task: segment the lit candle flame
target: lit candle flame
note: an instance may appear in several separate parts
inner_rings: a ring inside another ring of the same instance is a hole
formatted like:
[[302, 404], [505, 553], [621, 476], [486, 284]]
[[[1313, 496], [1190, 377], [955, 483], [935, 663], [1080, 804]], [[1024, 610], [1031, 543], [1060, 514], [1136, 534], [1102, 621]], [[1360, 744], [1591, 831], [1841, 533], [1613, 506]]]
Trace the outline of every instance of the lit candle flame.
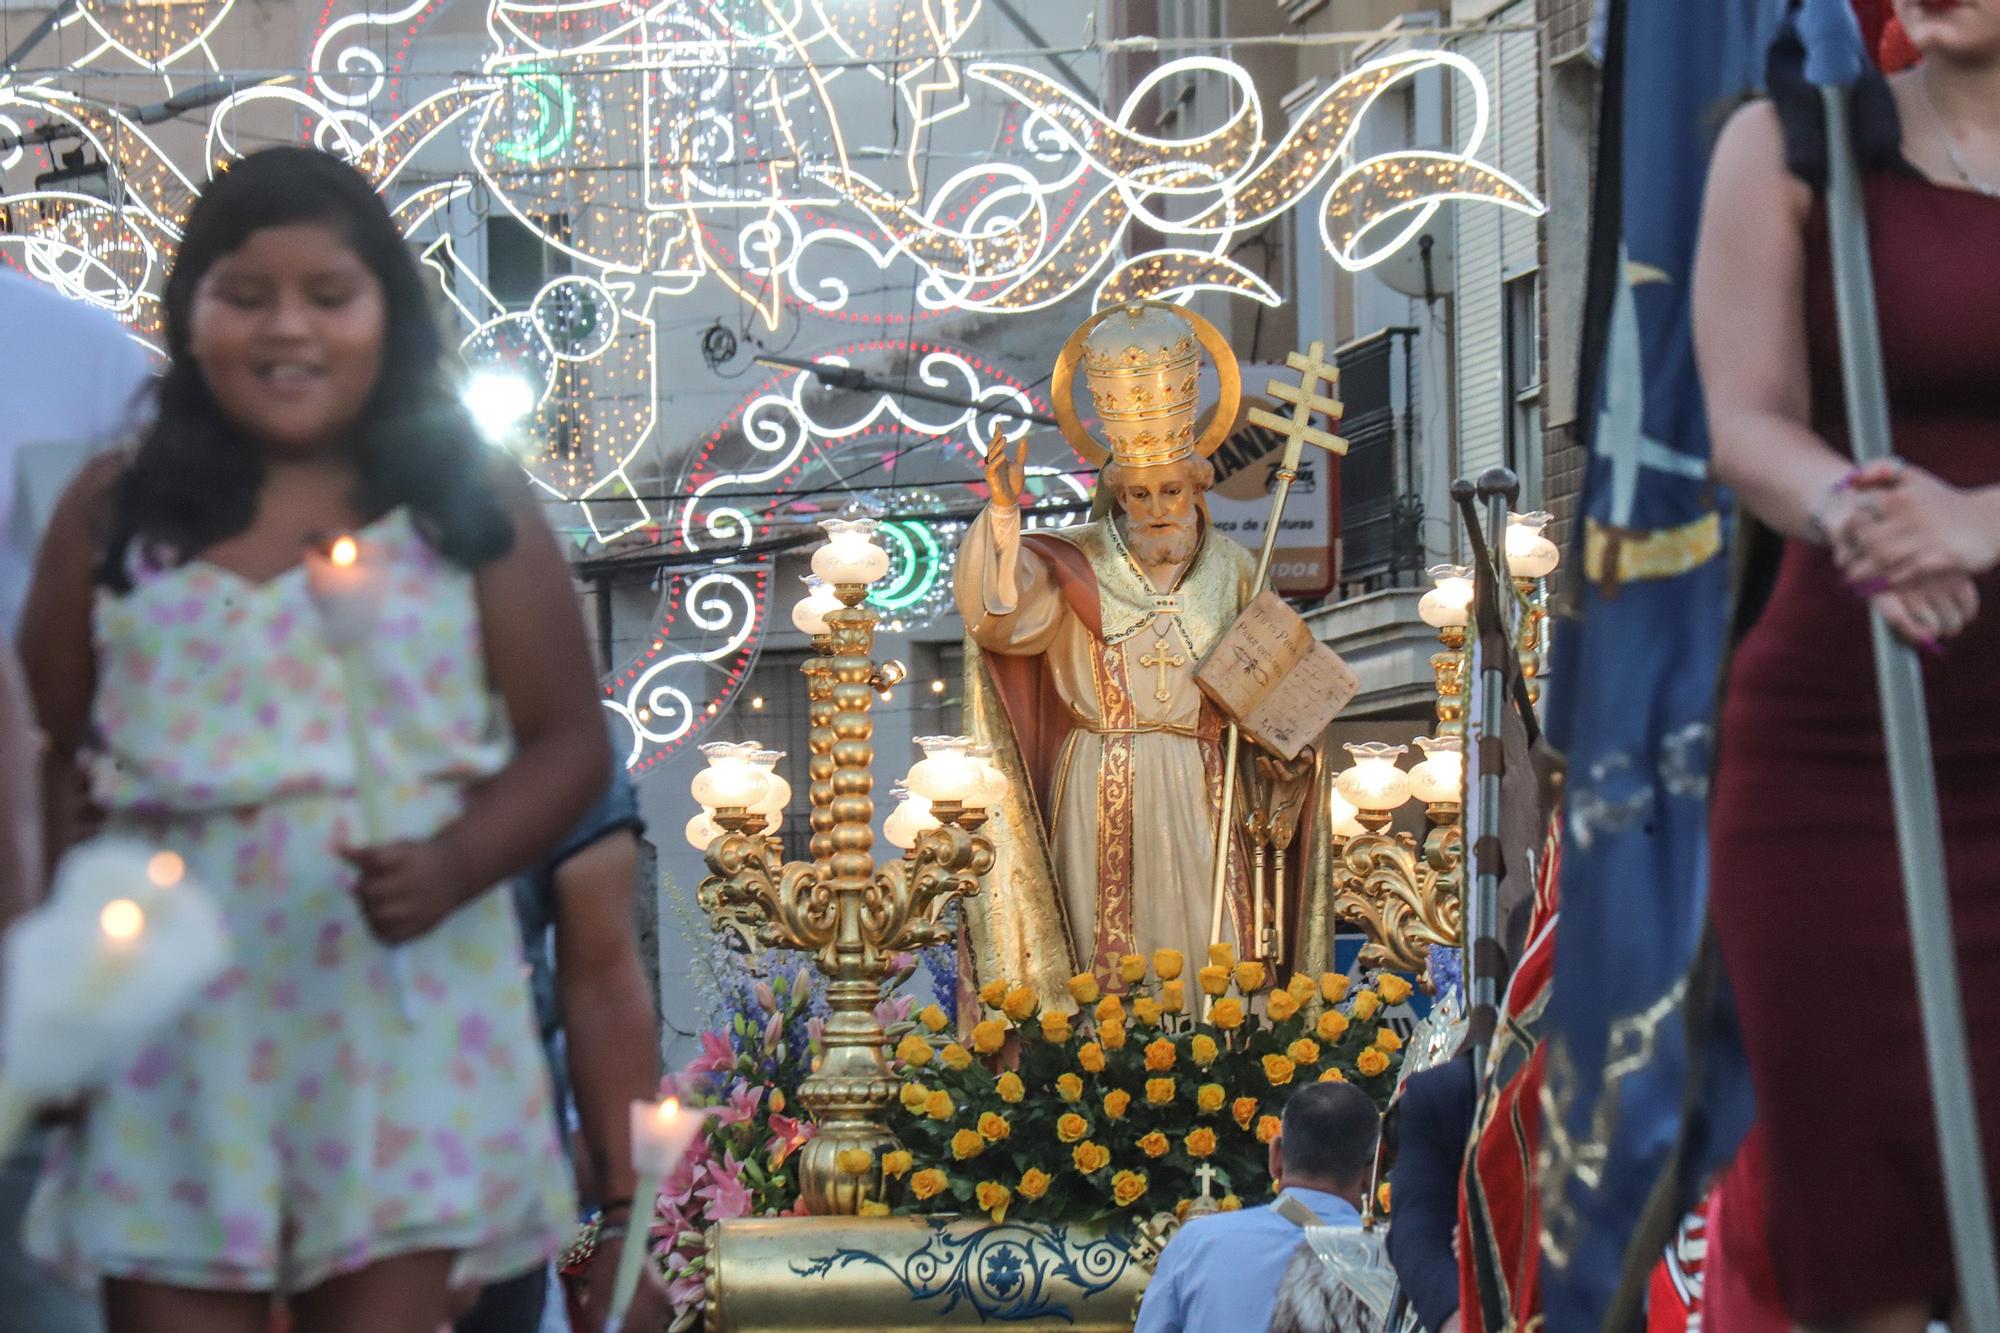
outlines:
[[143, 910], [131, 900], [122, 898], [113, 900], [105, 905], [100, 914], [100, 925], [104, 934], [113, 941], [126, 942], [137, 937], [144, 930], [145, 918]]
[[180, 882], [185, 874], [185, 861], [178, 853], [163, 849], [148, 860], [147, 877], [155, 886], [163, 888], [172, 887]]
[[353, 566], [358, 561], [358, 546], [353, 537], [344, 535], [334, 541], [329, 550], [329, 560], [335, 566], [345, 568]]
[[662, 1125], [670, 1124], [679, 1115], [680, 1105], [677, 1098], [669, 1097], [662, 1100], [658, 1105], [656, 1111], [656, 1117]]

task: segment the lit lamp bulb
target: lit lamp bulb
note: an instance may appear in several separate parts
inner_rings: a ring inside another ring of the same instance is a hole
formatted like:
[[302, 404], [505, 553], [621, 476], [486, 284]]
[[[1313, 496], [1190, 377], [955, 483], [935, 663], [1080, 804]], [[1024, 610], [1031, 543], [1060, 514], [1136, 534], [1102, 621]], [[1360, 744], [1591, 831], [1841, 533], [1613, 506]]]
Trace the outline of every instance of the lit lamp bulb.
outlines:
[[922, 832], [939, 826], [939, 822], [931, 813], [929, 801], [899, 786], [891, 794], [899, 801], [885, 822], [884, 836], [893, 846], [905, 851], [912, 849]]
[[795, 605], [792, 611], [792, 622], [798, 631], [810, 637], [820, 637], [831, 633], [825, 616], [843, 608], [831, 584], [817, 576], [808, 576], [804, 581], [808, 589], [807, 595]]
[[785, 757], [785, 751], [769, 750], [756, 750], [749, 757], [749, 762], [764, 775], [768, 785], [765, 795], [749, 808], [752, 812], [781, 818], [792, 797], [792, 790], [787, 780], [775, 771], [777, 763]]
[[750, 761], [759, 748], [755, 742], [734, 743], [712, 742], [700, 747], [709, 764], [691, 782], [692, 794], [698, 803], [712, 810], [748, 810], [762, 801], [769, 788], [769, 775]]
[[831, 585], [867, 585], [879, 580], [889, 571], [890, 555], [873, 540], [879, 523], [872, 519], [838, 520], [823, 520], [821, 524], [828, 534], [827, 542], [814, 552], [811, 563], [813, 573]]
[[1420, 737], [1414, 742], [1426, 754], [1424, 759], [1412, 767], [1408, 774], [1410, 795], [1428, 806], [1462, 804], [1464, 777], [1464, 741], [1460, 736]]
[[473, 373], [463, 388], [461, 398], [481, 435], [492, 445], [504, 444], [523, 420], [536, 408], [536, 391], [521, 375], [490, 368]]
[[100, 929], [110, 944], [119, 947], [129, 947], [145, 930], [145, 914], [138, 904], [127, 898], [116, 898], [105, 904], [99, 915]]
[[1554, 571], [1560, 562], [1560, 549], [1542, 532], [1553, 516], [1546, 512], [1537, 511], [1510, 515], [1505, 538], [1505, 551], [1510, 574], [1515, 578], [1532, 580], [1544, 578]]
[[687, 841], [696, 851], [705, 853], [713, 842], [723, 835], [723, 830], [714, 822], [711, 811], [703, 809], [688, 821], [684, 830]]
[[1407, 752], [1407, 747], [1374, 742], [1348, 743], [1345, 748], [1353, 759], [1353, 765], [1337, 776], [1336, 791], [1359, 811], [1373, 815], [1385, 815], [1401, 806], [1410, 798], [1410, 777], [1395, 762]]
[[342, 535], [329, 546], [328, 557], [331, 564], [342, 569], [351, 568], [358, 559], [358, 545], [352, 536]]
[[1436, 585], [1420, 599], [1418, 610], [1423, 622], [1435, 629], [1444, 630], [1466, 627], [1474, 594], [1472, 570], [1467, 566], [1437, 565], [1427, 571]]
[[994, 747], [986, 744], [977, 744], [969, 747], [968, 754], [979, 770], [980, 780], [978, 788], [966, 803], [972, 808], [988, 810], [1000, 804], [1010, 788], [1007, 777], [994, 760]]
[[911, 768], [906, 784], [911, 793], [923, 797], [933, 805], [949, 803], [965, 805], [982, 789], [983, 777], [978, 765], [969, 752], [970, 739], [962, 736], [931, 736], [917, 738], [917, 743], [926, 756]]
[[1329, 809], [1331, 836], [1338, 839], [1352, 838], [1367, 832], [1356, 817], [1357, 808], [1335, 789], [1329, 793]]

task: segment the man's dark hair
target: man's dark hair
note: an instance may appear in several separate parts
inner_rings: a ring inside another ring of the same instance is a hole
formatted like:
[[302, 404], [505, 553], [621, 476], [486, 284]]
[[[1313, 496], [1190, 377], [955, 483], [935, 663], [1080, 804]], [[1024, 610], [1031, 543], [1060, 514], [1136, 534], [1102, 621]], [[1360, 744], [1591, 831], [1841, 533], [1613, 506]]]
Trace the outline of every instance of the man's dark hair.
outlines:
[[1350, 1084], [1335, 1082], [1312, 1083], [1296, 1091], [1285, 1106], [1282, 1122], [1281, 1159], [1285, 1175], [1345, 1184], [1364, 1178], [1372, 1164], [1380, 1131], [1380, 1117], [1369, 1095]]

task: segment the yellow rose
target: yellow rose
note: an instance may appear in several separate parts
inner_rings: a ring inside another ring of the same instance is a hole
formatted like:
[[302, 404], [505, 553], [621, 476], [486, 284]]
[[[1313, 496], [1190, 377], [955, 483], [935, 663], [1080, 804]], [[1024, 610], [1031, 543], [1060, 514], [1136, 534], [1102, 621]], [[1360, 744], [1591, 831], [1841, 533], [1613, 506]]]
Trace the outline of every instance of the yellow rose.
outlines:
[[1151, 1027], [1159, 1027], [1163, 1011], [1159, 1002], [1149, 997], [1139, 997], [1134, 1000], [1132, 1007], [1134, 1017], [1140, 1024]]
[[1126, 1170], [1116, 1173], [1113, 1178], [1113, 1198], [1118, 1205], [1128, 1207], [1138, 1202], [1148, 1190], [1148, 1179], [1145, 1173]]
[[1391, 1212], [1391, 1182], [1383, 1181], [1379, 1186], [1377, 1192], [1377, 1200], [1379, 1208], [1384, 1213]]
[[868, 1173], [873, 1165], [873, 1155], [867, 1149], [851, 1148], [840, 1150], [836, 1155], [836, 1169], [840, 1174], [859, 1175]]
[[1124, 1020], [1125, 1012], [1122, 998], [1115, 994], [1107, 994], [1096, 1004], [1095, 1015], [1100, 1023], [1120, 1022]]
[[1233, 945], [1219, 942], [1209, 946], [1207, 952], [1209, 964], [1227, 970], [1233, 967], [1236, 960]]
[[947, 1068], [954, 1071], [962, 1071], [970, 1067], [972, 1060], [970, 1052], [956, 1042], [947, 1044], [938, 1054], [941, 1063]]
[[977, 1124], [978, 1133], [989, 1142], [1003, 1141], [1011, 1135], [1011, 1123], [1002, 1115], [992, 1112], [984, 1112], [979, 1117]]
[[1380, 999], [1376, 991], [1364, 989], [1355, 995], [1351, 1008], [1352, 1016], [1365, 1021], [1372, 1018], [1382, 1005]]
[[1246, 995], [1253, 993], [1263, 988], [1266, 980], [1266, 971], [1262, 962], [1246, 961], [1237, 963], [1234, 969], [1234, 978], [1237, 988]]
[[1244, 1010], [1241, 1001], [1232, 996], [1218, 1000], [1212, 1008], [1209, 1015], [1209, 1022], [1216, 1027], [1226, 1031], [1237, 1029], [1244, 1022]]
[[1074, 975], [1068, 983], [1068, 990], [1073, 1000], [1080, 1005], [1089, 1005], [1097, 1002], [1100, 992], [1096, 976], [1092, 973], [1087, 972]]
[[883, 1173], [890, 1178], [901, 1178], [911, 1170], [913, 1163], [912, 1153], [907, 1150], [898, 1149], [884, 1154], [882, 1161]]
[[1122, 1089], [1113, 1089], [1105, 1094], [1102, 1100], [1102, 1106], [1106, 1116], [1114, 1120], [1123, 1118], [1129, 1108], [1132, 1094]]
[[1010, 989], [1003, 998], [1002, 1009], [1006, 1016], [1016, 1022], [1021, 1022], [1034, 1014], [1038, 1006], [1037, 998], [1033, 989], [1025, 986]]
[[954, 1115], [955, 1107], [948, 1093], [942, 1090], [936, 1090], [929, 1093], [925, 1105], [925, 1114], [936, 1120], [948, 1120]]
[[1390, 1005], [1399, 1005], [1409, 998], [1412, 990], [1411, 984], [1402, 977], [1387, 972], [1377, 977], [1376, 986], [1384, 1002]]
[[1345, 1075], [1338, 1066], [1331, 1066], [1320, 1075], [1318, 1082], [1347, 1082]]
[[1078, 1063], [1087, 1072], [1097, 1073], [1103, 1071], [1106, 1062], [1103, 1048], [1096, 1042], [1087, 1042], [1078, 1049]]
[[1386, 1072], [1390, 1065], [1389, 1057], [1382, 1052], [1371, 1047], [1361, 1052], [1356, 1061], [1357, 1070], [1365, 1077], [1374, 1077]]
[[1288, 983], [1286, 990], [1295, 1003], [1302, 1006], [1311, 1002], [1318, 995], [1318, 987], [1310, 976], [1302, 972], [1295, 972]]
[[860, 1204], [859, 1215], [869, 1217], [883, 1217], [891, 1215], [890, 1206], [885, 1202], [877, 1200], [865, 1200]]
[[1207, 1083], [1199, 1086], [1197, 1093], [1197, 1108], [1204, 1113], [1215, 1113], [1221, 1109], [1226, 1099], [1226, 1092], [1222, 1085], [1215, 1083]]
[[1209, 1067], [1218, 1058], [1219, 1049], [1215, 1039], [1205, 1034], [1197, 1034], [1192, 1037], [1190, 1044], [1190, 1057], [1195, 1064], [1203, 1068]]
[[1242, 1202], [1239, 1196], [1232, 1194], [1224, 1196], [1219, 1203], [1218, 1208], [1219, 1212], [1231, 1212], [1241, 1210]]
[[913, 1196], [919, 1200], [927, 1200], [937, 1195], [948, 1186], [948, 1178], [943, 1170], [936, 1168], [928, 1168], [916, 1173], [910, 1178], [910, 1186]]
[[904, 1036], [898, 1044], [895, 1051], [896, 1057], [911, 1067], [921, 1067], [929, 1063], [934, 1053], [928, 1042], [916, 1033], [912, 1032]]
[[1013, 1194], [1007, 1187], [991, 1181], [983, 1181], [976, 1186], [975, 1196], [979, 1208], [986, 1211], [996, 1223], [1003, 1222]]
[[1161, 984], [1160, 1008], [1167, 1013], [1177, 1014], [1184, 1011], [1186, 1006], [1185, 991], [1185, 982], [1178, 979]]
[[1144, 1056], [1145, 1069], [1155, 1072], [1163, 1072], [1174, 1067], [1177, 1053], [1173, 1042], [1163, 1037], [1154, 1040], [1145, 1047]]
[[1249, 1128], [1258, 1109], [1259, 1103], [1257, 1098], [1245, 1096], [1234, 1100], [1231, 1107], [1232, 1115], [1239, 1127], [1245, 1129]]
[[1096, 1142], [1086, 1141], [1076, 1145], [1072, 1151], [1072, 1163], [1083, 1174], [1093, 1174], [1110, 1162], [1110, 1151]]
[[1147, 970], [1147, 962], [1143, 956], [1135, 954], [1121, 955], [1119, 962], [1119, 975], [1126, 984], [1133, 985], [1144, 980]]
[[1350, 1021], [1347, 1016], [1333, 1009], [1328, 1009], [1321, 1014], [1317, 1022], [1316, 1033], [1321, 1041], [1330, 1043], [1338, 1041], [1347, 1031]]
[[1217, 966], [1206, 966], [1197, 971], [1197, 982], [1204, 993], [1212, 997], [1222, 996], [1228, 989], [1230, 974], [1228, 968]]
[[987, 1141], [977, 1130], [961, 1129], [955, 1132], [950, 1142], [950, 1147], [953, 1157], [958, 1160], [964, 1160], [978, 1156], [985, 1150]]
[[919, 1021], [933, 1033], [941, 1032], [950, 1025], [951, 1019], [940, 1006], [933, 1004], [922, 1009], [917, 1016]]
[[1297, 1012], [1299, 1005], [1287, 991], [1273, 990], [1267, 998], [1267, 1015], [1272, 1022], [1283, 1022], [1293, 1017]]
[[1181, 976], [1185, 965], [1184, 955], [1178, 950], [1164, 948], [1155, 951], [1153, 958], [1153, 971], [1162, 982], [1173, 981]]
[[1184, 1137], [1183, 1146], [1190, 1156], [1196, 1158], [1205, 1158], [1214, 1154], [1218, 1146], [1217, 1136], [1212, 1128], [1205, 1126], [1196, 1128]]
[[1146, 1080], [1145, 1089], [1147, 1102], [1152, 1105], [1168, 1105], [1175, 1099], [1176, 1081], [1173, 1077], [1160, 1077]]
[[1067, 1043], [1071, 1039], [1072, 1031], [1070, 1015], [1059, 1011], [1044, 1011], [1040, 1016], [1040, 1026], [1042, 1038], [1046, 1043], [1058, 1045]]
[[1166, 1135], [1156, 1129], [1140, 1138], [1137, 1143], [1138, 1148], [1149, 1157], [1156, 1158], [1163, 1156], [1170, 1150], [1171, 1145]]
[[1021, 1197], [1031, 1200], [1038, 1200], [1044, 1196], [1052, 1182], [1052, 1176], [1038, 1168], [1029, 1168], [1021, 1177], [1016, 1187], [1016, 1191]]
[[1056, 1130], [1058, 1138], [1064, 1143], [1074, 1143], [1083, 1138], [1089, 1132], [1089, 1123], [1080, 1115], [1072, 1112], [1063, 1114], [1057, 1121]]
[[1056, 1089], [1060, 1099], [1066, 1102], [1075, 1102], [1083, 1095], [1083, 1084], [1079, 1076], [1072, 1072], [1066, 1072], [1057, 1078]]
[[984, 983], [978, 991], [978, 997], [983, 1005], [990, 1008], [999, 1008], [1003, 1002], [1008, 988], [1007, 982], [1001, 978]]
[[1288, 1047], [1287, 1054], [1294, 1063], [1301, 1066], [1308, 1066], [1318, 1063], [1322, 1053], [1318, 1043], [1309, 1038], [1299, 1038]]
[[1393, 1054], [1402, 1048], [1404, 1042], [1391, 1028], [1383, 1027], [1378, 1032], [1373, 1043], [1376, 1048], [1386, 1053]]
[[925, 1107], [931, 1091], [922, 1084], [911, 1082], [903, 1085], [900, 1091], [900, 1098], [904, 1108], [914, 1114], [921, 1113]]
[[972, 1033], [973, 1049], [983, 1056], [990, 1056], [1000, 1051], [1006, 1041], [1007, 1025], [1000, 1019], [987, 1019], [975, 1024]]
[[785, 1111], [786, 1099], [783, 1089], [773, 1089], [768, 1100], [769, 1113], [781, 1114]]
[[1339, 973], [1324, 973], [1320, 979], [1320, 994], [1327, 1003], [1339, 1003], [1347, 995], [1350, 983], [1348, 977]]
[[996, 1083], [996, 1091], [1004, 1103], [1014, 1104], [1022, 1101], [1025, 1094], [1025, 1086], [1019, 1075], [1011, 1070], [1001, 1074]]
[[1101, 1025], [1097, 1033], [1100, 1044], [1107, 1050], [1123, 1050], [1127, 1041], [1127, 1033], [1124, 1023], [1107, 1023]]
[[1279, 1136], [1281, 1125], [1279, 1117], [1272, 1115], [1263, 1115], [1257, 1122], [1255, 1133], [1258, 1142], [1267, 1145]]
[[1272, 1086], [1285, 1086], [1292, 1081], [1295, 1071], [1295, 1064], [1287, 1055], [1269, 1054], [1262, 1057], [1262, 1066], [1268, 1082]]

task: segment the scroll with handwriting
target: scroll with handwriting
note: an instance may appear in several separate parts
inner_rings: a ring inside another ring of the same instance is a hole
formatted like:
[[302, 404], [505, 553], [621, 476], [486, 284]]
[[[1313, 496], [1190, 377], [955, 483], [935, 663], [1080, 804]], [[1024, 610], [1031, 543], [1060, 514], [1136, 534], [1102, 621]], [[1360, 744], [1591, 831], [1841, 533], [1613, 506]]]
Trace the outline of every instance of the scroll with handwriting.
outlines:
[[1198, 666], [1195, 680], [1204, 693], [1257, 744], [1290, 760], [1316, 739], [1359, 690], [1358, 677], [1332, 649], [1317, 641], [1302, 619], [1275, 591], [1265, 590], [1247, 606]]

